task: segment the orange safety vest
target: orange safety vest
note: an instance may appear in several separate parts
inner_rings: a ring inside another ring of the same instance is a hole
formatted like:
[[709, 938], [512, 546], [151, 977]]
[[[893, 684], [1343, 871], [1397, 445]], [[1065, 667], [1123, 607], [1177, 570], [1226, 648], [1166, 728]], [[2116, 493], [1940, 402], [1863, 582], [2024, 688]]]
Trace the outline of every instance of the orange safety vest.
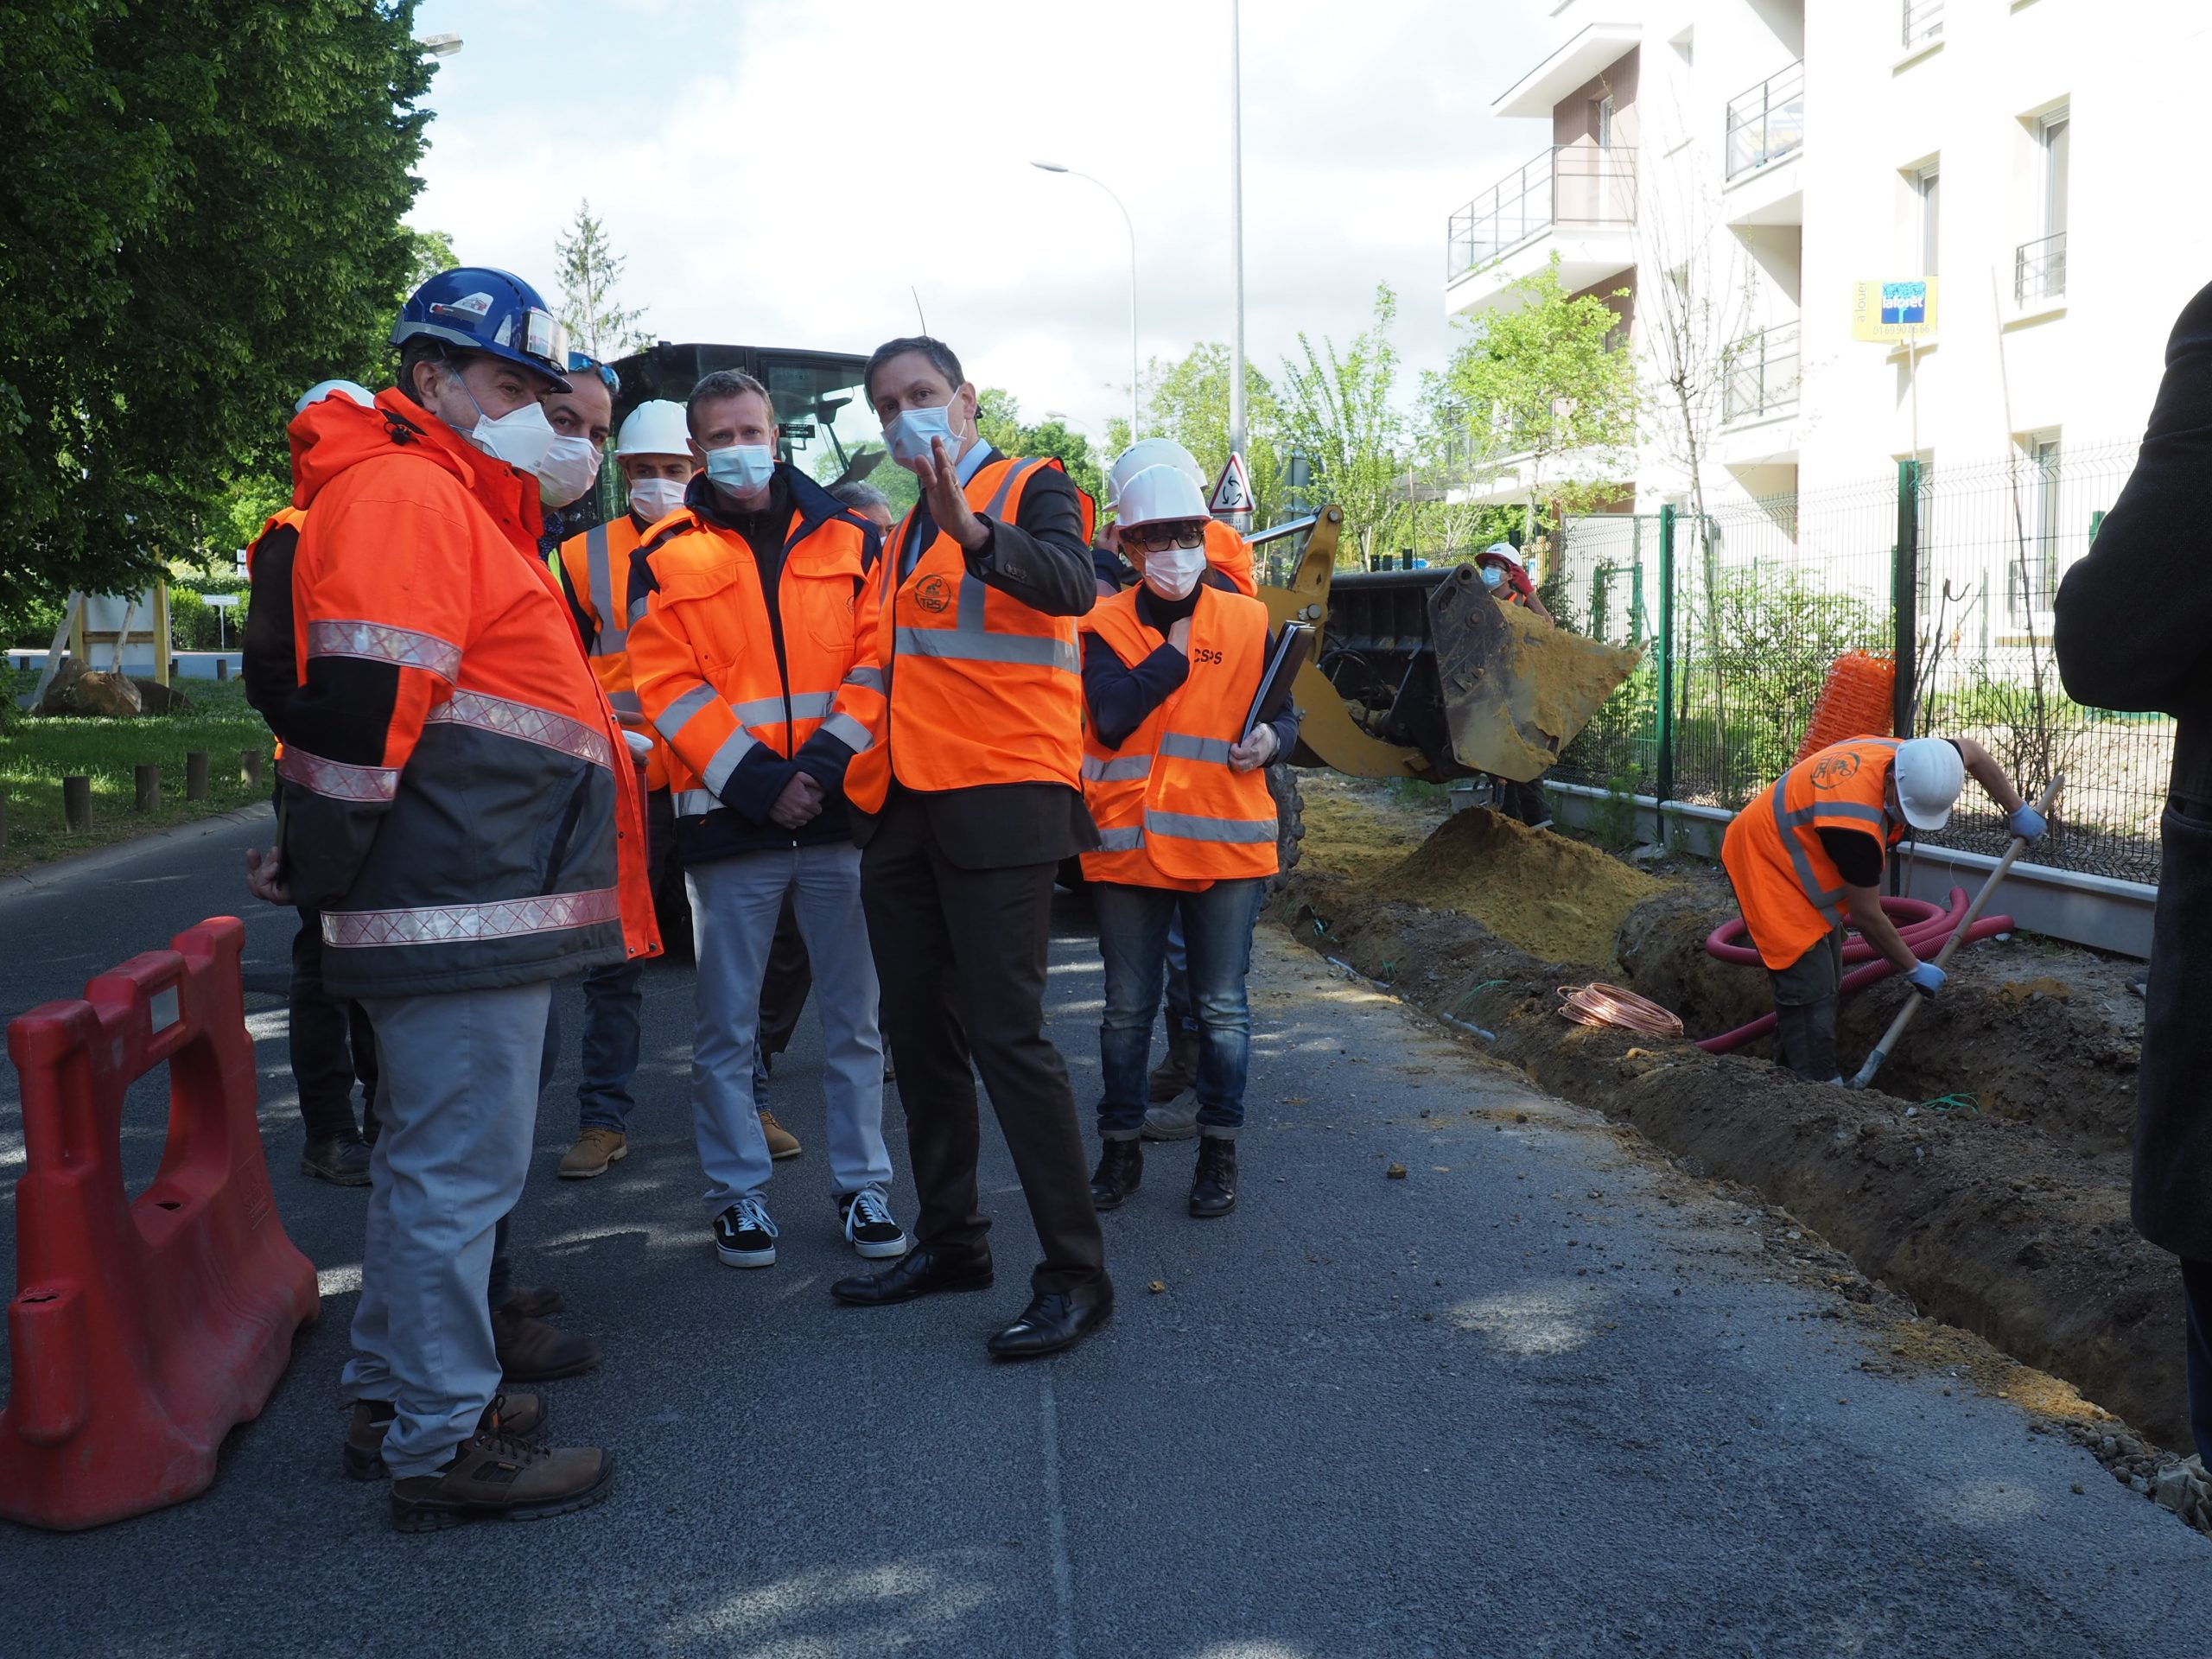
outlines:
[[[617, 520], [588, 530], [563, 542], [555, 556], [566, 590], [594, 623], [594, 631], [585, 642], [593, 671], [619, 715], [640, 713], [626, 646], [630, 619], [627, 601], [631, 561], [643, 537], [632, 515], [625, 512]], [[647, 766], [647, 787], [656, 790], [668, 787], [669, 773], [664, 744], [657, 740]]]
[[1898, 743], [1894, 740], [1861, 736], [1827, 747], [1794, 766], [1735, 817], [1724, 837], [1723, 860], [1763, 963], [1777, 971], [1788, 968], [1844, 921], [1847, 909], [1846, 884], [1817, 833], [1825, 827], [1872, 834], [1888, 849], [1902, 840], [1905, 829], [1887, 813], [1885, 794]]
[[788, 760], [819, 728], [865, 753], [874, 736], [863, 722], [832, 707], [853, 660], [856, 607], [867, 580], [868, 526], [846, 515], [818, 521], [796, 542], [807, 515], [794, 508], [777, 588], [784, 652], [780, 666], [757, 561], [742, 534], [702, 522], [686, 508], [664, 522], [648, 553], [658, 594], [629, 628], [628, 651], [638, 699], [669, 753], [668, 773], [678, 818], [702, 816], [721, 805], [721, 791], [747, 753], [760, 745]]
[[[1100, 833], [1101, 849], [1081, 855], [1086, 880], [1183, 890], [1203, 888], [1219, 880], [1272, 876], [1278, 870], [1276, 808], [1263, 771], [1235, 772], [1228, 751], [1245, 735], [1244, 722], [1265, 670], [1268, 623], [1267, 607], [1258, 600], [1203, 587], [1191, 620], [1188, 677], [1117, 749], [1106, 747], [1093, 730], [1086, 733], [1082, 768], [1085, 800]], [[1100, 601], [1084, 626], [1132, 668], [1160, 647], [1166, 637], [1140, 620], [1135, 587]]]
[[[958, 543], [941, 531], [902, 580], [898, 571], [912, 513], [892, 534], [862, 604], [873, 613], [863, 623], [863, 643], [873, 633], [873, 652], [863, 650], [841, 689], [838, 705], [878, 740], [858, 753], [845, 775], [848, 798], [863, 812], [881, 811], [893, 778], [920, 792], [1021, 782], [1078, 786], [1084, 703], [1075, 619], [1046, 615], [973, 576]], [[963, 489], [972, 511], [1007, 524], [1015, 521], [1025, 484], [1041, 467], [1064, 470], [1058, 460], [1000, 458], [980, 467]], [[1084, 496], [1084, 534], [1089, 535], [1091, 508]]]
[[1228, 576], [1238, 593], [1249, 597], [1256, 594], [1254, 553], [1249, 543], [1230, 525], [1219, 520], [1209, 519], [1205, 524], [1204, 549], [1210, 566]]

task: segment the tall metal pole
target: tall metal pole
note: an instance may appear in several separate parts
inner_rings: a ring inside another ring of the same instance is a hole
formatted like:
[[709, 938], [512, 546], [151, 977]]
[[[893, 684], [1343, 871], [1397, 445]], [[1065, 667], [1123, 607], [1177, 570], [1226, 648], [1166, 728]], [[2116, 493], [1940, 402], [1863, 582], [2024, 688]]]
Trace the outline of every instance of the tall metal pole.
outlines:
[[1052, 162], [1033, 160], [1030, 164], [1039, 170], [1080, 178], [1095, 185], [1111, 199], [1123, 219], [1129, 245], [1129, 301], [1131, 360], [1132, 364], [1130, 438], [1132, 444], [1139, 438], [1140, 404], [1138, 376], [1139, 350], [1137, 300], [1137, 255], [1133, 221], [1117, 194], [1098, 178]]
[[1241, 85], [1239, 0], [1230, 0], [1230, 191], [1232, 300], [1233, 310], [1230, 374], [1229, 447], [1232, 454], [1242, 455], [1246, 443], [1246, 410], [1243, 269], [1242, 226]]

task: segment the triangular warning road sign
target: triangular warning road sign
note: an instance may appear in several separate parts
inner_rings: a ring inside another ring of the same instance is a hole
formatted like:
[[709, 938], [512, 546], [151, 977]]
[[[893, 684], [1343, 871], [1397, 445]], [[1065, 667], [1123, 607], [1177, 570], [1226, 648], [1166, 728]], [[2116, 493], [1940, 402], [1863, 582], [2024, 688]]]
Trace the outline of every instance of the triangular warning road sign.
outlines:
[[1208, 512], [1217, 516], [1249, 516], [1255, 509], [1249, 478], [1241, 454], [1231, 452], [1211, 492]]

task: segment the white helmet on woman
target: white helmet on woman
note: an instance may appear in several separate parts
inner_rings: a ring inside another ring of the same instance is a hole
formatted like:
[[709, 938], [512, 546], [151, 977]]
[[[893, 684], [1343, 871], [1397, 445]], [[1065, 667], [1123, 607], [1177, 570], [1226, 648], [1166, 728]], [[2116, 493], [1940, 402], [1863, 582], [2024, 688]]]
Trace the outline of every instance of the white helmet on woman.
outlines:
[[1190, 475], [1173, 465], [1157, 465], [1133, 474], [1122, 485], [1118, 496], [1118, 521], [1124, 528], [1154, 523], [1203, 520], [1209, 517], [1202, 488]]
[[1135, 443], [1114, 461], [1107, 478], [1107, 505], [1118, 510], [1122, 486], [1143, 471], [1164, 466], [1177, 468], [1189, 477], [1202, 494], [1209, 482], [1192, 454], [1177, 441], [1164, 436], [1147, 438]]

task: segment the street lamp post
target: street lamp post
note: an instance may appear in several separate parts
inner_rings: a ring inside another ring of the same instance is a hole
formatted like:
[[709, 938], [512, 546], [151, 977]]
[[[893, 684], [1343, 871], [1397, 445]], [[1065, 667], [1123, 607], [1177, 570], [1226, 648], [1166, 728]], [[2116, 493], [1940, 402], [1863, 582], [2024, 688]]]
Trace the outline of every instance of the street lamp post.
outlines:
[[1237, 0], [1230, 0], [1231, 172], [1230, 195], [1233, 316], [1230, 373], [1229, 448], [1233, 455], [1243, 455], [1246, 440], [1246, 394], [1244, 365], [1244, 300], [1242, 227], [1241, 105], [1241, 49]]
[[1136, 273], [1136, 245], [1133, 223], [1124, 204], [1113, 190], [1096, 177], [1053, 162], [1034, 160], [1031, 164], [1040, 170], [1077, 177], [1095, 184], [1112, 200], [1123, 218], [1129, 244], [1129, 304], [1131, 364], [1132, 367], [1130, 437], [1133, 443], [1139, 435], [1139, 350]]

